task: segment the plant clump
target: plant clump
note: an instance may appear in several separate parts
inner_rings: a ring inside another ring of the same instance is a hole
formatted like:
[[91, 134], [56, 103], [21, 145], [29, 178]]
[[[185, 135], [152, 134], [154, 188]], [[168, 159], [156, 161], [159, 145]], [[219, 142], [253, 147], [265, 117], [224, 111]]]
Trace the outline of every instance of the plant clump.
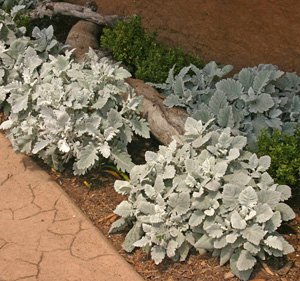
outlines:
[[266, 254], [280, 256], [293, 252], [293, 247], [276, 231], [283, 221], [291, 220], [296, 216], [291, 208], [283, 202], [291, 196], [291, 189], [286, 185], [277, 185], [267, 172], [270, 165], [270, 157], [266, 156], [260, 157], [245, 150], [246, 138], [242, 136], [233, 136], [230, 128], [209, 132], [206, 129], [211, 120], [204, 127], [201, 122], [189, 117], [185, 126], [186, 134], [176, 138], [178, 143], [174, 140], [169, 146], [160, 146], [158, 153], [146, 152], [146, 164], [137, 166], [132, 169], [130, 175], [130, 181], [115, 181], [115, 191], [129, 198], [119, 204], [114, 212], [122, 217], [112, 224], [110, 232], [118, 231], [128, 226], [131, 228], [126, 237], [122, 247], [130, 253], [135, 247], [141, 247], [146, 251], [150, 251], [152, 259], [158, 264], [166, 257], [176, 260], [186, 260], [189, 250], [193, 247], [200, 251], [207, 250], [212, 252], [213, 256], [220, 257], [220, 265], [230, 262], [231, 271], [243, 281], [248, 279], [258, 258], [264, 259]]
[[[37, 155], [54, 168], [59, 169], [72, 158], [76, 161], [73, 166], [75, 174], [84, 174], [91, 168], [101, 165], [103, 160], [114, 162], [118, 169], [129, 172], [133, 164], [127, 150], [127, 144], [132, 140], [133, 132], [144, 137], [149, 137], [149, 129], [145, 120], [139, 117], [141, 106], [142, 97], [136, 97], [134, 92], [124, 80], [131, 75], [128, 71], [105, 59], [99, 60], [96, 54], [91, 50], [88, 54], [89, 60], [83, 63], [75, 63], [72, 59], [72, 51], [61, 55], [61, 45], [54, 39], [52, 27], [42, 30], [34, 27], [33, 34], [34, 40], [24, 36], [24, 29], [16, 27], [14, 23], [7, 14], [2, 13], [4, 19], [0, 28], [1, 61], [0, 66], [0, 104], [8, 104], [10, 108], [9, 119], [3, 123], [0, 128], [7, 130], [6, 134], [12, 143], [15, 150], [27, 154]], [[128, 92], [128, 99], [123, 101], [121, 94]]]
[[256, 143], [262, 129], [267, 129], [270, 134], [276, 129], [282, 130], [284, 133], [293, 134], [294, 126], [300, 122], [300, 99], [299, 95], [300, 87], [300, 78], [294, 73], [284, 73], [275, 66], [271, 65], [260, 65], [257, 67], [243, 69], [236, 75], [235, 79], [230, 78], [224, 79], [220, 79], [223, 75], [228, 73], [232, 68], [231, 66], [220, 67], [214, 62], [210, 62], [202, 70], [193, 65], [183, 68], [178, 75], [174, 75], [174, 67], [170, 71], [166, 82], [161, 84], [147, 83], [163, 91], [161, 92], [167, 96], [163, 103], [169, 107], [177, 106], [184, 107], [191, 116], [197, 120], [202, 120], [204, 123], [213, 118], [215, 119], [214, 124], [216, 128], [223, 128], [230, 127], [235, 134], [242, 134], [248, 137], [248, 146], [254, 150], [257, 149]]
[[203, 67], [203, 61], [189, 54], [184, 53], [183, 48], [169, 48], [157, 40], [157, 33], [152, 34], [141, 26], [141, 16], [135, 16], [126, 21], [120, 21], [115, 24], [113, 28], [105, 28], [101, 37], [101, 46], [111, 48], [114, 58], [127, 66], [129, 70], [135, 77], [144, 81], [149, 81], [157, 83], [161, 83], [167, 78], [169, 70], [175, 63], [176, 65], [175, 72], [177, 73], [183, 67], [192, 63], [199, 67]]

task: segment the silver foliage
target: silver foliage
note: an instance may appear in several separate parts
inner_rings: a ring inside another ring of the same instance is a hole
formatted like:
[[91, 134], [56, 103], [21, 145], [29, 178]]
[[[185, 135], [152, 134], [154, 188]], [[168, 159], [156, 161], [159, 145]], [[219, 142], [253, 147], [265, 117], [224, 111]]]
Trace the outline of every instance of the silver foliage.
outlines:
[[282, 130], [285, 133], [293, 134], [293, 129], [295, 124], [300, 122], [300, 99], [299, 95], [300, 89], [300, 78], [294, 73], [284, 73], [275, 66], [262, 64], [257, 67], [243, 69], [236, 75], [234, 80], [230, 78], [224, 79], [220, 78], [233, 68], [229, 66], [222, 68], [218, 67], [214, 62], [211, 62], [201, 70], [192, 65], [188, 67], [183, 68], [177, 76], [173, 76], [173, 69], [171, 70], [168, 78], [164, 84], [157, 84], [147, 83], [162, 90], [162, 93], [167, 96], [163, 103], [169, 107], [178, 106], [186, 108], [187, 112], [194, 118], [206, 122], [212, 118], [215, 119], [215, 127], [220, 128], [231, 127], [234, 133], [241, 133], [248, 137], [248, 144], [252, 149], [256, 148], [255, 144], [262, 129], [266, 128], [271, 134], [275, 128]]
[[212, 119], [204, 125], [199, 121], [188, 117], [185, 128], [186, 132], [183, 136], [177, 137], [178, 143], [174, 140], [169, 146], [160, 146], [158, 153], [146, 152], [146, 164], [133, 167], [130, 176], [130, 182], [116, 181], [115, 186], [116, 191], [129, 197], [117, 207], [116, 212], [122, 218], [111, 225], [110, 232], [115, 232], [128, 225], [134, 226], [124, 240], [124, 247], [125, 251], [131, 251], [136, 247], [141, 247], [147, 251], [151, 251], [151, 256], [158, 265], [166, 256], [176, 260], [184, 260], [192, 246], [201, 252], [205, 250], [212, 251], [214, 256], [219, 256], [221, 266], [229, 261], [232, 271], [242, 280], [248, 279], [256, 262], [256, 257], [264, 258], [265, 253], [281, 256], [293, 251], [293, 247], [287, 243], [281, 235], [276, 231], [283, 221], [293, 219], [295, 215], [289, 206], [282, 202], [291, 195], [289, 187], [276, 184], [266, 171], [270, 164], [270, 158], [266, 156], [259, 158], [255, 155], [245, 150], [246, 138], [242, 136], [234, 136], [230, 128], [220, 129], [209, 133], [207, 127], [211, 125]]
[[[62, 47], [53, 36], [53, 27], [41, 30], [36, 27], [33, 31], [33, 39], [25, 37], [23, 31], [17, 28], [11, 18], [2, 11], [3, 18], [0, 22], [0, 73], [2, 78], [0, 88], [0, 102], [7, 102], [11, 108], [10, 119], [2, 124], [1, 128], [7, 130], [7, 135], [16, 151], [24, 153], [37, 155], [56, 169], [60, 168], [71, 159], [74, 159], [74, 174], [84, 174], [90, 169], [98, 165], [103, 158], [114, 162], [118, 169], [129, 172], [133, 165], [127, 151], [127, 145], [131, 140], [134, 132], [144, 137], [149, 137], [149, 129], [146, 121], [138, 116], [141, 110], [142, 97], [136, 97], [134, 92], [124, 80], [131, 74], [117, 64], [113, 64], [105, 58], [100, 61], [97, 56], [91, 49], [87, 55], [89, 59], [83, 63], [75, 63], [72, 59], [72, 52], [67, 51], [61, 55]], [[128, 92], [128, 97], [126, 101], [122, 99], [121, 94]]]

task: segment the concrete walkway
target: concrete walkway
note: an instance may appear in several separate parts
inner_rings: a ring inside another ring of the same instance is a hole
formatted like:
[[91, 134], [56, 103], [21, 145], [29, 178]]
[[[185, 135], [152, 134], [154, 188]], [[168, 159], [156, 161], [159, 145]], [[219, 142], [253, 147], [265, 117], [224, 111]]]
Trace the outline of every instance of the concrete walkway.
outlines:
[[78, 208], [58, 185], [53, 181], [47, 173], [39, 168], [29, 157], [14, 153], [9, 141], [0, 133], [0, 281], [102, 281], [118, 280], [123, 281], [139, 281], [143, 280], [109, 243], [103, 235]]

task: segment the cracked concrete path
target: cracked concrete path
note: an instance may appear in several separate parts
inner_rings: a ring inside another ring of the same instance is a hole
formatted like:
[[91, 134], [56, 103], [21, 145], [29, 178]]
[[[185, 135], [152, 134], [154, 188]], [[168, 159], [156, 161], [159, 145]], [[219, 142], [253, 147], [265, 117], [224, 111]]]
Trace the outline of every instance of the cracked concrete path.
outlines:
[[14, 152], [9, 141], [0, 132], [0, 273], [0, 281], [102, 281], [112, 281], [116, 280], [125, 281], [139, 281], [143, 280], [124, 259], [120, 256], [103, 235], [78, 208], [65, 193], [58, 184], [54, 182], [46, 172], [42, 170], [28, 157]]

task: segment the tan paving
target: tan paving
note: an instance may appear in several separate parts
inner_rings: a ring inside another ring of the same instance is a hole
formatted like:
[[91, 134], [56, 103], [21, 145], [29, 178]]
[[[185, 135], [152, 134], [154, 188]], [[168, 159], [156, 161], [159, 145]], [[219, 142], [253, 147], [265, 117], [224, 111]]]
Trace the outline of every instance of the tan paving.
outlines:
[[0, 273], [0, 281], [18, 281], [109, 281], [113, 280], [130, 281], [139, 281], [143, 280], [109, 243], [103, 235], [87, 218], [56, 183], [50, 179], [49, 175], [38, 167], [29, 157], [14, 153], [9, 141], [0, 133]]

